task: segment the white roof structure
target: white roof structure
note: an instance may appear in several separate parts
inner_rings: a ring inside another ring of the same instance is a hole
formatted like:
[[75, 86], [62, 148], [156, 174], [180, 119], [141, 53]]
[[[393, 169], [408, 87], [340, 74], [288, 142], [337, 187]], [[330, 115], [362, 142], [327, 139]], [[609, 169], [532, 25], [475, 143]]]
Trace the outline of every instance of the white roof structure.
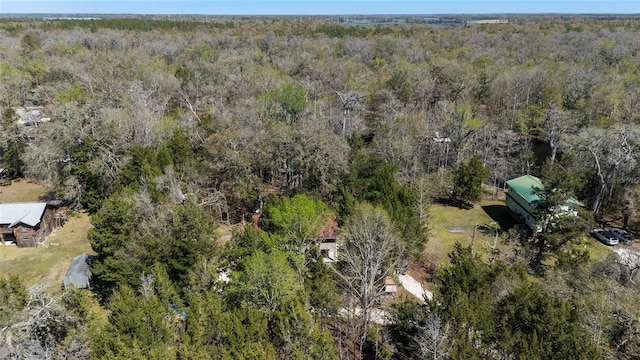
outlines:
[[0, 224], [8, 224], [8, 227], [12, 227], [20, 223], [33, 227], [40, 223], [40, 221], [44, 213], [46, 207], [46, 203], [4, 203], [0, 205]]

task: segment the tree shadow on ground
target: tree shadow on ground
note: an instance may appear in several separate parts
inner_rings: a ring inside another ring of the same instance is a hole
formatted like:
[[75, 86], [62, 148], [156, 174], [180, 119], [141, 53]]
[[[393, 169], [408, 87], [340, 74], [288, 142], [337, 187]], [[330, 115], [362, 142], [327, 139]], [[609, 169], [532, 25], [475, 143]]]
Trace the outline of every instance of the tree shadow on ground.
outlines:
[[440, 197], [436, 199], [436, 202], [443, 205], [456, 207], [460, 209], [468, 210], [473, 208], [474, 206], [473, 204], [459, 199], [453, 199], [449, 197]]
[[53, 201], [59, 201], [61, 204], [60, 195], [56, 190], [49, 190], [42, 195], [38, 197], [38, 201], [46, 202]]
[[507, 208], [505, 205], [486, 205], [481, 207], [485, 212], [488, 215], [499, 225], [502, 231], [507, 231], [512, 228], [515, 223], [513, 219], [509, 216]]

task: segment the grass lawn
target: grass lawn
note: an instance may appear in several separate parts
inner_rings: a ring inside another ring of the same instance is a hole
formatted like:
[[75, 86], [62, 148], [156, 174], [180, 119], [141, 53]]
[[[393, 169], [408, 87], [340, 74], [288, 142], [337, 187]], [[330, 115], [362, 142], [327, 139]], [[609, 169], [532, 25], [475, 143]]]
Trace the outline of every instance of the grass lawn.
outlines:
[[[70, 217], [63, 227], [57, 229], [47, 238], [42, 246], [35, 248], [21, 248], [11, 245], [0, 245], [0, 276], [11, 275], [17, 275], [28, 285], [37, 283], [44, 284], [51, 293], [61, 293], [61, 283], [69, 265], [74, 257], [83, 253], [93, 253], [87, 239], [87, 233], [91, 226], [89, 216], [84, 213], [79, 213]], [[46, 197], [48, 189], [41, 185], [24, 180], [13, 181], [11, 185], [0, 187], [0, 202], [12, 202], [41, 201]]]
[[435, 254], [440, 261], [446, 261], [446, 257], [457, 241], [463, 245], [468, 245], [472, 243], [475, 228], [475, 236], [474, 249], [480, 253], [485, 253], [485, 243], [493, 244], [493, 234], [482, 230], [484, 226], [499, 227], [505, 230], [512, 226], [512, 222], [508, 217], [503, 200], [484, 200], [470, 209], [461, 209], [452, 206], [437, 204], [431, 205], [430, 233], [429, 240], [425, 248], [425, 252]]
[[613, 252], [613, 248], [605, 245], [601, 243], [592, 236], [588, 235], [583, 238], [577, 246], [588, 250], [590, 254], [590, 261], [599, 261], [603, 260]]
[[58, 229], [46, 239], [44, 245], [36, 248], [19, 248], [15, 246], [0, 246], [0, 274], [18, 275], [27, 284], [44, 284], [51, 293], [61, 293], [61, 283], [70, 263], [75, 256], [85, 253], [93, 254], [92, 250], [87, 239], [87, 233], [91, 226], [88, 215], [83, 212], [69, 218], [69, 220], [63, 227]]
[[43, 201], [47, 195], [49, 190], [46, 186], [24, 179], [18, 179], [12, 181], [11, 185], [7, 186], [0, 186], [0, 203], [11, 202], [22, 202]]
[[[505, 232], [514, 226], [514, 222], [508, 214], [504, 200], [495, 200], [485, 199], [470, 209], [462, 209], [452, 206], [437, 204], [431, 206], [430, 233], [429, 240], [425, 248], [425, 254], [432, 253], [440, 264], [448, 262], [447, 254], [453, 249], [454, 244], [458, 242], [465, 246], [471, 244], [473, 240], [474, 228], [478, 226], [475, 232], [474, 250], [479, 254], [488, 259], [489, 253], [488, 245], [493, 245], [493, 232], [481, 231], [484, 226], [497, 227]], [[587, 234], [582, 240], [574, 246], [589, 250], [591, 261], [602, 260], [611, 253], [611, 248], [602, 244]], [[499, 237], [498, 245], [503, 254], [512, 251], [514, 245], [503, 245]]]

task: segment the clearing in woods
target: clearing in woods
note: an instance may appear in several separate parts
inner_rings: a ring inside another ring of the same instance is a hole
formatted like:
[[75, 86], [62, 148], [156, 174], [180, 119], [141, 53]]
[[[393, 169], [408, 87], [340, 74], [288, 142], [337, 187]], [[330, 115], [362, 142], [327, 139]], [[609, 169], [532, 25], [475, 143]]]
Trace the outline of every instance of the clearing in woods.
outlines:
[[[42, 246], [35, 248], [19, 248], [13, 245], [0, 245], [0, 276], [18, 275], [25, 284], [44, 284], [51, 293], [61, 293], [61, 283], [69, 265], [74, 257], [83, 253], [94, 254], [87, 238], [87, 233], [91, 226], [89, 216], [85, 213], [77, 213], [69, 216], [63, 227], [57, 229], [47, 238]], [[24, 180], [13, 181], [11, 185], [0, 187], [0, 202], [14, 202], [45, 201], [48, 190], [45, 186]]]
[[[490, 257], [495, 238], [496, 230], [500, 233], [497, 239], [496, 247], [502, 255], [510, 255], [520, 243], [504, 244], [503, 240], [505, 236], [504, 232], [512, 228], [515, 222], [508, 214], [504, 199], [504, 193], [500, 190], [496, 199], [485, 193], [483, 200], [468, 209], [461, 209], [453, 206], [437, 203], [431, 205], [431, 217], [429, 221], [429, 238], [424, 251], [422, 260], [411, 265], [408, 272], [430, 290], [433, 284], [428, 282], [437, 270], [438, 265], [447, 264], [449, 260], [448, 255], [453, 249], [456, 241], [464, 246], [473, 245], [473, 250], [487, 261]], [[611, 254], [611, 249], [595, 240], [590, 235], [586, 234], [575, 246], [589, 251], [592, 260], [600, 260]]]

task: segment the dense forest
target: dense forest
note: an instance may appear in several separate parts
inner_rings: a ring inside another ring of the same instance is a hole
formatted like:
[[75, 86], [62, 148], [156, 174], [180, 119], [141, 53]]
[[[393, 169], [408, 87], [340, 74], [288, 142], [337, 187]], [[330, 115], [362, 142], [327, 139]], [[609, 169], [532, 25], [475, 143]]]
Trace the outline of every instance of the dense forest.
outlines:
[[[577, 245], [596, 222], [617, 221], [630, 231], [640, 231], [640, 183], [636, 161], [640, 153], [640, 26], [638, 19], [562, 18], [515, 18], [503, 24], [386, 24], [353, 27], [312, 18], [256, 18], [201, 19], [112, 18], [100, 20], [0, 20], [0, 166], [8, 177], [34, 179], [51, 185], [67, 208], [92, 213], [93, 283], [92, 291], [68, 290], [58, 297], [37, 286], [27, 288], [18, 277], [0, 278], [0, 358], [115, 359], [589, 359], [600, 358], [635, 359], [640, 357], [639, 262], [622, 261], [615, 255], [594, 261]], [[508, 180], [526, 173], [540, 177], [545, 184], [541, 214], [570, 196], [583, 204], [578, 222], [551, 221], [534, 239], [517, 240], [506, 230], [499, 241], [510, 242], [514, 253], [480, 254], [461, 244], [434, 268], [434, 298], [423, 303], [404, 297], [384, 302], [381, 287], [385, 280], [400, 275], [420, 256], [429, 237], [430, 205], [436, 201], [466, 208], [481, 198], [484, 186], [498, 192]], [[340, 259], [326, 264], [317, 248], [324, 225], [334, 218], [340, 228]], [[383, 306], [390, 315], [383, 325], [372, 320], [371, 312]], [[231, 239], [218, 239], [216, 227], [233, 227]]]

